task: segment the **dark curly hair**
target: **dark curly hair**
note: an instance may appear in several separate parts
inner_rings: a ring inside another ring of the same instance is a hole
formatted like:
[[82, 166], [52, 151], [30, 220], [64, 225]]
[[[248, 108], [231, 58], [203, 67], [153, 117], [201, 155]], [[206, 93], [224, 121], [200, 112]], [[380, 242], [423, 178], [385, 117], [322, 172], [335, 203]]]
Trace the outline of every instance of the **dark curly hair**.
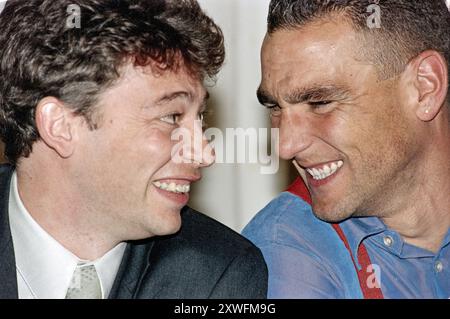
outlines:
[[[332, 18], [332, 14], [340, 14], [348, 20], [361, 35], [361, 53], [372, 62], [379, 67], [381, 77], [386, 78], [401, 72], [409, 60], [426, 50], [431, 49], [441, 53], [446, 59], [448, 64], [450, 60], [450, 15], [444, 0], [296, 0], [271, 0], [268, 18], [268, 32], [272, 33], [280, 29], [288, 29], [300, 27], [314, 20]], [[381, 28], [369, 28], [367, 22], [370, 15], [367, 10], [371, 4], [378, 4], [381, 15]]]
[[[130, 61], [136, 66], [156, 65], [162, 70], [175, 70], [182, 63], [192, 75], [204, 80], [216, 76], [224, 60], [224, 44], [221, 30], [202, 10], [196, 0], [9, 0], [0, 16], [0, 136], [5, 144], [5, 157], [15, 166], [20, 158], [30, 156], [33, 143], [40, 139], [35, 122], [35, 109], [40, 100], [47, 96], [56, 97], [72, 108], [76, 114], [84, 116], [92, 129], [97, 126], [92, 120], [93, 108], [100, 93], [111, 86], [120, 76], [121, 67]], [[73, 7], [79, 10], [80, 26], [69, 25]]]

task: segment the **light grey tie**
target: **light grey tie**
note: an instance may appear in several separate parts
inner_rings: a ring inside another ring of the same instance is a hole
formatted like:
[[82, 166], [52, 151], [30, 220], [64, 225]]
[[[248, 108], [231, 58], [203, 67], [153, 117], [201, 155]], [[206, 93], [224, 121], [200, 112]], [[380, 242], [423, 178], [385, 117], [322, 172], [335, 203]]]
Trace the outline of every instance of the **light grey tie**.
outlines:
[[94, 265], [90, 265], [78, 264], [75, 270], [70, 284], [66, 295], [66, 299], [102, 299], [102, 296], [100, 282]]

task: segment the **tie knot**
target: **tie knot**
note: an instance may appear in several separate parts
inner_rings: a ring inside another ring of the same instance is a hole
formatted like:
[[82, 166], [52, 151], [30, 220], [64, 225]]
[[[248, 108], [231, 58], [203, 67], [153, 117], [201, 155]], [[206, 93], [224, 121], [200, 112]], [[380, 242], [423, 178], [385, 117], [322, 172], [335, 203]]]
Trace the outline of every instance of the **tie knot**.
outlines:
[[100, 282], [98, 276], [97, 272], [94, 265], [88, 265], [79, 263], [75, 270], [71, 281], [66, 295], [66, 299], [101, 299], [102, 297]]

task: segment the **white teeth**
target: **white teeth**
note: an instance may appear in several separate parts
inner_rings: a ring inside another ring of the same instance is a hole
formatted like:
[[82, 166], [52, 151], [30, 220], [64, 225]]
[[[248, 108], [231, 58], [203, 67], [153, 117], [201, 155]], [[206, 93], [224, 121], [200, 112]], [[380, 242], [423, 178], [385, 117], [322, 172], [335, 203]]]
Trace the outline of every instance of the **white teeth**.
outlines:
[[331, 169], [334, 173], [338, 168], [338, 167], [336, 163], [332, 163], [331, 168]]
[[330, 165], [325, 165], [321, 168], [306, 169], [308, 170], [306, 171], [316, 180], [321, 180], [326, 178], [334, 174], [337, 170], [343, 166], [344, 162], [342, 161], [336, 161], [338, 162], [334, 162]]
[[190, 190], [190, 184], [182, 185], [176, 184], [173, 182], [170, 183], [170, 184], [158, 182], [153, 182], [153, 185], [163, 190], [164, 190], [175, 193], [188, 193]]

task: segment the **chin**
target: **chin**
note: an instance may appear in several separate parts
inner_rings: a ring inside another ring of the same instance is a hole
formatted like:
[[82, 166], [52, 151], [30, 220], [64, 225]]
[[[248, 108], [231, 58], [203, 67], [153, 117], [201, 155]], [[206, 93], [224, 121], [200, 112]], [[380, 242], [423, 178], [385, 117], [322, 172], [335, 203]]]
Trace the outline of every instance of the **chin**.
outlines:
[[[174, 234], [178, 232], [181, 228], [182, 224], [181, 220], [181, 216], [179, 213], [175, 216], [165, 217], [159, 224], [157, 227], [153, 226], [154, 231], [153, 233], [158, 236], [162, 236]], [[171, 211], [169, 214], [173, 214]]]
[[316, 207], [318, 206], [313, 204], [313, 205], [312, 209], [315, 216], [320, 219], [326, 222], [333, 223], [338, 223], [343, 221], [348, 218], [352, 215], [349, 211], [336, 208], [328, 207]]
[[177, 233], [181, 228], [181, 222], [175, 225], [171, 225], [171, 226], [166, 228], [165, 231], [164, 235], [169, 235]]

